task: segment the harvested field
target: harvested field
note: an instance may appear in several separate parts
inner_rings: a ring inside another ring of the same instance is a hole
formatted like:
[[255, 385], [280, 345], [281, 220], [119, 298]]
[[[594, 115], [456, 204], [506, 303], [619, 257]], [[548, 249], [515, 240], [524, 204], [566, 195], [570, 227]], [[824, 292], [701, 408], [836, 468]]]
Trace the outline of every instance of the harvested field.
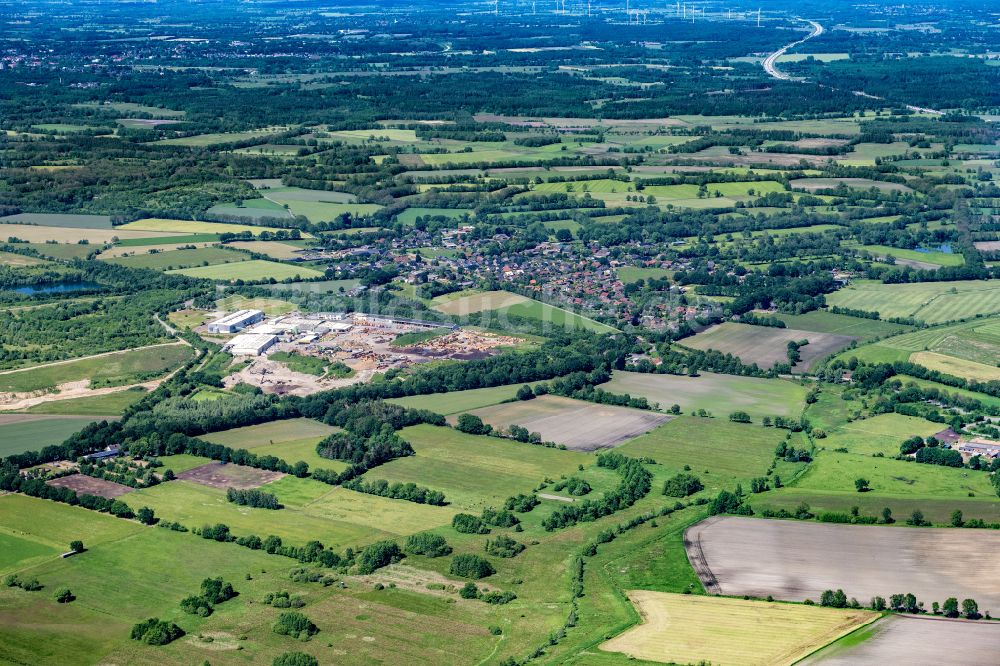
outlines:
[[[126, 230], [121, 228], [109, 229], [31, 225], [25, 224], [10, 224], [0, 223], [0, 238], [8, 238], [12, 237], [32, 243], [44, 243], [48, 241], [74, 244], [81, 240], [85, 240], [92, 244], [111, 243], [113, 238], [124, 239], [146, 238], [171, 235], [167, 233], [154, 231]], [[96, 248], [87, 248], [91, 250]]]
[[954, 357], [934, 352], [920, 351], [911, 355], [909, 361], [943, 373], [983, 382], [994, 380], [1000, 380], [1000, 368], [982, 363]]
[[71, 475], [50, 480], [46, 482], [49, 486], [69, 488], [81, 495], [85, 494], [108, 498], [119, 497], [133, 491], [131, 487], [121, 484], [80, 474]]
[[897, 284], [886, 284], [860, 280], [825, 297], [830, 305], [880, 312], [881, 317], [914, 317], [927, 323], [939, 323], [981, 314], [1000, 312], [1000, 288], [991, 281], [962, 281]]
[[226, 489], [231, 487], [239, 489], [248, 489], [257, 487], [284, 477], [285, 473], [264, 470], [233, 464], [226, 464], [219, 462], [211, 462], [178, 474], [176, 478], [215, 488]]
[[787, 380], [743, 377], [702, 372], [698, 377], [616, 371], [611, 381], [601, 386], [604, 390], [615, 393], [646, 397], [651, 403], [659, 402], [661, 410], [666, 410], [673, 404], [678, 404], [686, 413], [703, 408], [723, 416], [738, 410], [747, 411], [752, 417], [773, 416], [798, 417], [804, 405], [805, 389], [797, 384]]
[[628, 592], [629, 599], [636, 605], [643, 620], [642, 624], [602, 644], [601, 650], [626, 653], [630, 657], [668, 663], [709, 663], [717, 666], [788, 665], [851, 632], [877, 617], [875, 613], [859, 610], [840, 610], [826, 608], [635, 590]]
[[879, 181], [863, 178], [805, 178], [790, 181], [791, 188], [800, 189], [812, 192], [829, 189], [835, 189], [842, 184], [853, 189], [866, 189], [875, 188], [884, 192], [908, 192], [912, 189], [901, 184]]
[[809, 369], [814, 363], [830, 354], [848, 346], [855, 337], [808, 331], [753, 326], [737, 323], [727, 322], [711, 327], [703, 332], [682, 341], [682, 345], [695, 349], [706, 350], [713, 349], [739, 357], [746, 364], [756, 363], [761, 368], [768, 369], [780, 362], [787, 362], [787, 342], [792, 341], [809, 340], [809, 344], [800, 349], [801, 361], [794, 366], [795, 370], [804, 371]]
[[230, 247], [247, 250], [255, 253], [264, 254], [276, 259], [283, 260], [293, 259], [299, 256], [296, 252], [302, 248], [296, 246], [274, 241], [241, 241], [228, 244]]
[[968, 666], [995, 663], [1000, 646], [1000, 628], [994, 623], [981, 623], [949, 619], [905, 616], [888, 616], [862, 630], [858, 635], [831, 645], [801, 662], [802, 666], [877, 666], [885, 664], [937, 665]]
[[[689, 528], [684, 537], [689, 559], [710, 594], [768, 596], [790, 601], [818, 600], [824, 590], [842, 588], [847, 596], [862, 600], [909, 591], [929, 607], [932, 601], [943, 601], [949, 597], [977, 599], [981, 611], [1000, 608], [1000, 532], [977, 530], [851, 525], [716, 516]], [[975, 576], [963, 563], [975, 562]]]
[[574, 450], [589, 451], [616, 446], [628, 440], [648, 432], [669, 420], [669, 416], [647, 411], [589, 403], [552, 395], [546, 395], [532, 400], [501, 404], [483, 408], [471, 412], [496, 428], [505, 428], [513, 424], [521, 425], [530, 431], [540, 433], [544, 441], [552, 441]]
[[0, 218], [0, 224], [26, 224], [30, 225], [98, 229], [112, 229], [111, 216], [47, 213], [21, 213]]

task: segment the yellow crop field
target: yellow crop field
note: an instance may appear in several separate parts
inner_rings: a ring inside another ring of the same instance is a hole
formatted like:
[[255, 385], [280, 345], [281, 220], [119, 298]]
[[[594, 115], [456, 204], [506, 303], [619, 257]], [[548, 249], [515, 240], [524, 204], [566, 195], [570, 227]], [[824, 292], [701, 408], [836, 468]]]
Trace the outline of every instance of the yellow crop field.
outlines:
[[794, 604], [775, 603], [718, 597], [685, 595], [646, 591], [629, 591], [628, 596], [637, 607], [643, 619], [641, 624], [602, 644], [601, 650], [625, 653], [631, 657], [669, 663], [710, 663], [714, 666], [767, 666], [790, 665], [880, 616], [876, 613], [860, 610], [842, 610]]
[[227, 224], [221, 223], [159, 218], [145, 218], [117, 227], [117, 229], [136, 231], [174, 233], [196, 234], [211, 233], [215, 234], [228, 233], [237, 233], [248, 231], [256, 235], [268, 228], [239, 224]]
[[916, 363], [933, 370], [952, 375], [978, 381], [1000, 380], [1000, 368], [935, 352], [921, 351], [913, 354], [909, 357], [910, 362]]

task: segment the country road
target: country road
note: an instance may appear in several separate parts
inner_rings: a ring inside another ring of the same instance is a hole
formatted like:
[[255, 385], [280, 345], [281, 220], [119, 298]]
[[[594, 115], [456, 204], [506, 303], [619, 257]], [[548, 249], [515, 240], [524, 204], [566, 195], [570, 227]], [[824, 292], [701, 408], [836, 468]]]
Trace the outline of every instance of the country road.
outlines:
[[812, 26], [813, 30], [810, 34], [803, 38], [787, 45], [766, 57], [762, 64], [766, 72], [771, 76], [780, 80], [803, 80], [784, 73], [776, 68], [776, 61], [789, 50], [809, 40], [822, 34], [824, 31], [823, 25], [811, 20], [806, 21]]

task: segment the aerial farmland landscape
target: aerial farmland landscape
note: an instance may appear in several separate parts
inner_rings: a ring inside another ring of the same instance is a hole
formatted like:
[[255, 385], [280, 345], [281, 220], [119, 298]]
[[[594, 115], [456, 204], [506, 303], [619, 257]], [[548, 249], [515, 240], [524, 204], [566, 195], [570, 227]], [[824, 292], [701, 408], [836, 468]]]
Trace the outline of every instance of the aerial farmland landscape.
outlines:
[[1000, 109], [1000, 4], [936, 0], [891, 4], [846, 1], [458, 0], [0, 0], [0, 665], [371, 666], [375, 665], [994, 666], [1000, 662]]

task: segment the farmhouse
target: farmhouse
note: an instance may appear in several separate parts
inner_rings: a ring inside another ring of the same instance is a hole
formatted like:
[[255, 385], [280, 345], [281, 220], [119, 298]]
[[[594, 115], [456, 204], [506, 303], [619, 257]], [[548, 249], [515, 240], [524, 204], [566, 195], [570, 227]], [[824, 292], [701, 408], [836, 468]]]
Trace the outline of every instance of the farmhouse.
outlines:
[[975, 438], [958, 445], [958, 451], [964, 455], [973, 456], [977, 455], [990, 458], [995, 458], [1000, 457], [1000, 442]]
[[243, 329], [252, 324], [262, 321], [264, 317], [264, 313], [260, 310], [239, 310], [239, 311], [229, 314], [208, 324], [208, 331], [212, 333], [235, 333]]
[[262, 354], [277, 342], [277, 337], [269, 334], [243, 334], [235, 337], [226, 344], [223, 348], [234, 356], [258, 356]]

